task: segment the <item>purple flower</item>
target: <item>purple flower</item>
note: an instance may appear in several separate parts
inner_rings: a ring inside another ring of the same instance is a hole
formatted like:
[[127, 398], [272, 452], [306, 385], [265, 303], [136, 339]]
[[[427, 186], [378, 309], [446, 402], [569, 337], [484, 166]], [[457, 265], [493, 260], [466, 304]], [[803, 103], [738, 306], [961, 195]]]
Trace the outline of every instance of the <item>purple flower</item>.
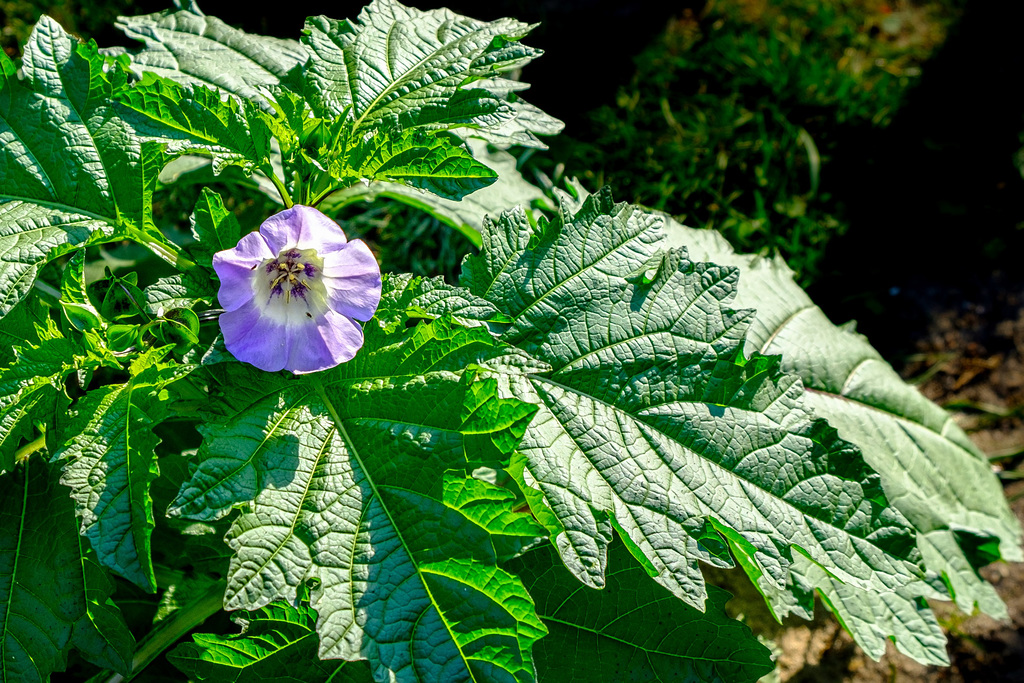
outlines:
[[360, 239], [349, 242], [340, 227], [321, 212], [309, 206], [296, 205], [267, 219], [258, 230], [243, 237], [234, 248], [215, 253], [212, 264], [221, 281], [218, 298], [225, 311], [219, 318], [226, 347], [236, 358], [266, 371], [289, 370], [300, 375], [330, 368], [353, 358], [364, 342], [362, 329], [356, 320], [369, 321], [380, 303], [382, 282], [379, 266], [367, 246]]

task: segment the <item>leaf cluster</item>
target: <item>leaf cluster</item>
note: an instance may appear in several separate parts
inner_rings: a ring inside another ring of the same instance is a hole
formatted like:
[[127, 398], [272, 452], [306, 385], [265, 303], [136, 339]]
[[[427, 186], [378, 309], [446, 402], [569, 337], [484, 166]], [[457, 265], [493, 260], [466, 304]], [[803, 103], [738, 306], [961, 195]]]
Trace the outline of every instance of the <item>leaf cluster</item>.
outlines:
[[[133, 53], [102, 50], [69, 37], [50, 18], [39, 21], [19, 66], [1, 56], [0, 125], [8, 143], [0, 149], [0, 283], [5, 293], [0, 360], [0, 578], [0, 673], [4, 679], [41, 681], [70, 665], [98, 680], [135, 675], [204, 619], [219, 633], [198, 633], [167, 656], [191, 680], [415, 681], [756, 680], [772, 669], [768, 650], [723, 609], [728, 595], [705, 582], [702, 566], [740, 567], [777, 615], [811, 615], [816, 592], [873, 656], [890, 640], [922, 662], [945, 662], [940, 632], [923, 598], [945, 597], [998, 614], [1003, 605], [976, 573], [979, 546], [1018, 559], [1021, 533], [999, 495], [976, 496], [995, 481], [949, 417], [903, 385], [862, 339], [828, 324], [779, 263], [762, 266], [659, 214], [572, 186], [551, 205], [519, 175], [504, 145], [534, 145], [560, 124], [519, 98], [520, 86], [502, 76], [539, 54], [519, 41], [531, 27], [509, 19], [487, 22], [375, 0], [353, 22], [311, 17], [300, 43], [247, 35], [201, 13], [194, 4], [119, 23], [145, 45]], [[152, 195], [171, 164], [208, 164], [213, 174], [246, 174], [288, 206], [392, 197], [423, 210], [473, 239], [481, 249], [463, 262], [459, 284], [391, 273], [361, 350], [352, 361], [310, 376], [263, 372], [234, 360], [217, 333], [215, 253], [234, 246], [247, 231], [225, 199], [207, 187], [200, 192], [184, 249], [155, 226]], [[95, 258], [100, 245], [124, 241], [145, 246], [171, 270], [119, 272]], [[955, 486], [942, 472], [965, 474]]]

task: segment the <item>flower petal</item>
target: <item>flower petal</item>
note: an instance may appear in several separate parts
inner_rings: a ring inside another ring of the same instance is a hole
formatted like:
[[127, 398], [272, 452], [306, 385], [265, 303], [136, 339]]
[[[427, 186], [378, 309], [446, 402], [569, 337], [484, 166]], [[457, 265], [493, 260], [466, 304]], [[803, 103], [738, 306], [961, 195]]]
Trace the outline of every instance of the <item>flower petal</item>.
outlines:
[[363, 345], [363, 332], [356, 320], [370, 320], [380, 302], [382, 285], [379, 265], [367, 246], [360, 239], [349, 243], [340, 227], [313, 207], [297, 205], [265, 220], [259, 232], [245, 236], [236, 248], [216, 253], [213, 263], [222, 283], [218, 295], [225, 310], [219, 321], [227, 348], [237, 359], [267, 371], [289, 370], [298, 374], [328, 369], [353, 358]]
[[327, 289], [329, 303], [332, 309], [345, 316], [365, 321], [371, 320], [381, 299], [382, 283], [380, 271], [376, 259], [362, 240], [353, 240], [346, 247], [323, 256], [324, 264], [324, 283]]
[[288, 328], [291, 339], [289, 356], [286, 365], [288, 369], [297, 374], [303, 374], [331, 368], [354, 357], [363, 344], [363, 333], [361, 327], [351, 319], [329, 310], [322, 317], [305, 325]]
[[322, 255], [340, 248], [347, 243], [347, 239], [340, 226], [315, 208], [302, 205], [296, 205], [270, 217], [260, 226], [260, 232], [275, 255], [288, 248], [314, 249]]
[[258, 233], [253, 232], [244, 236], [235, 248], [217, 252], [213, 257], [213, 266], [220, 280], [218, 299], [222, 307], [228, 311], [236, 310], [253, 298], [253, 282], [254, 272], [262, 262], [274, 256], [263, 237]]
[[285, 368], [289, 350], [287, 329], [284, 325], [277, 323], [262, 316], [259, 307], [251, 301], [236, 310], [225, 312], [218, 318], [226, 347], [238, 360], [249, 363], [262, 370], [274, 372]]
[[253, 274], [251, 268], [243, 268], [231, 263], [223, 263], [218, 265], [215, 260], [215, 267], [221, 282], [218, 292], [218, 300], [222, 308], [228, 311], [234, 311], [252, 300], [254, 295], [253, 284]]

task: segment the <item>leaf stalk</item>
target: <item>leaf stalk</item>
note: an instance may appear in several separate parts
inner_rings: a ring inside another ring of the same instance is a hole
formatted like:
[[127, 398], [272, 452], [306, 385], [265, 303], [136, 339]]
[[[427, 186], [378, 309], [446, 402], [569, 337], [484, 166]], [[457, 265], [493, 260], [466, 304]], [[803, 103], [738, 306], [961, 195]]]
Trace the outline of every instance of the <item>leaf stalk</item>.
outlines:
[[264, 172], [274, 185], [279, 193], [286, 209], [292, 208], [294, 204], [282, 180], [271, 170], [265, 170]]
[[15, 462], [21, 463], [33, 454], [44, 449], [46, 445], [45, 432], [35, 439], [17, 450], [14, 457]]
[[160, 239], [146, 232], [136, 231], [129, 237], [147, 248], [164, 261], [181, 271], [189, 270], [196, 267], [195, 263], [183, 255], [176, 246], [164, 239]]
[[127, 679], [120, 674], [113, 674], [105, 683], [119, 683], [134, 678], [165, 650], [190, 631], [221, 610], [223, 606], [223, 596], [226, 589], [226, 580], [222, 580], [211, 586], [202, 597], [188, 606], [176, 612], [152, 632], [147, 639], [138, 646], [132, 661], [132, 670]]

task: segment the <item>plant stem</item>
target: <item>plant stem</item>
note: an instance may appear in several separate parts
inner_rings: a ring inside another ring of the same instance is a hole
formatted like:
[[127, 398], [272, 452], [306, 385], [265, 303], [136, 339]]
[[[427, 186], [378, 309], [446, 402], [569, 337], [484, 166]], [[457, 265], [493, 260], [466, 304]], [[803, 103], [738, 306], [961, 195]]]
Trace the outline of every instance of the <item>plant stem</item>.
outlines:
[[[162, 652], [191, 630], [222, 609], [224, 592], [226, 588], [226, 581], [219, 581], [208, 589], [203, 596], [186, 607], [176, 612], [165, 621], [138, 646], [132, 661], [132, 670], [127, 680], [136, 676]], [[113, 674], [105, 683], [120, 683], [126, 679], [120, 674]]]
[[165, 239], [161, 239], [141, 230], [132, 232], [129, 236], [132, 240], [146, 247], [157, 256], [178, 269], [183, 271], [195, 268], [196, 264], [184, 256], [177, 247]]
[[270, 169], [264, 169], [263, 171], [275, 186], [279, 193], [286, 209], [288, 208], [292, 208], [293, 202], [282, 180], [278, 178], [276, 174]]
[[17, 450], [14, 457], [15, 462], [22, 462], [36, 452], [45, 448], [45, 432], [34, 440]]
[[315, 207], [317, 206], [329, 196], [342, 188], [336, 186], [332, 186], [323, 191], [318, 195], [314, 199], [310, 204], [310, 206]]
[[33, 283], [33, 287], [37, 289], [44, 294], [59, 302], [61, 295], [60, 291], [47, 283], [37, 279]]

